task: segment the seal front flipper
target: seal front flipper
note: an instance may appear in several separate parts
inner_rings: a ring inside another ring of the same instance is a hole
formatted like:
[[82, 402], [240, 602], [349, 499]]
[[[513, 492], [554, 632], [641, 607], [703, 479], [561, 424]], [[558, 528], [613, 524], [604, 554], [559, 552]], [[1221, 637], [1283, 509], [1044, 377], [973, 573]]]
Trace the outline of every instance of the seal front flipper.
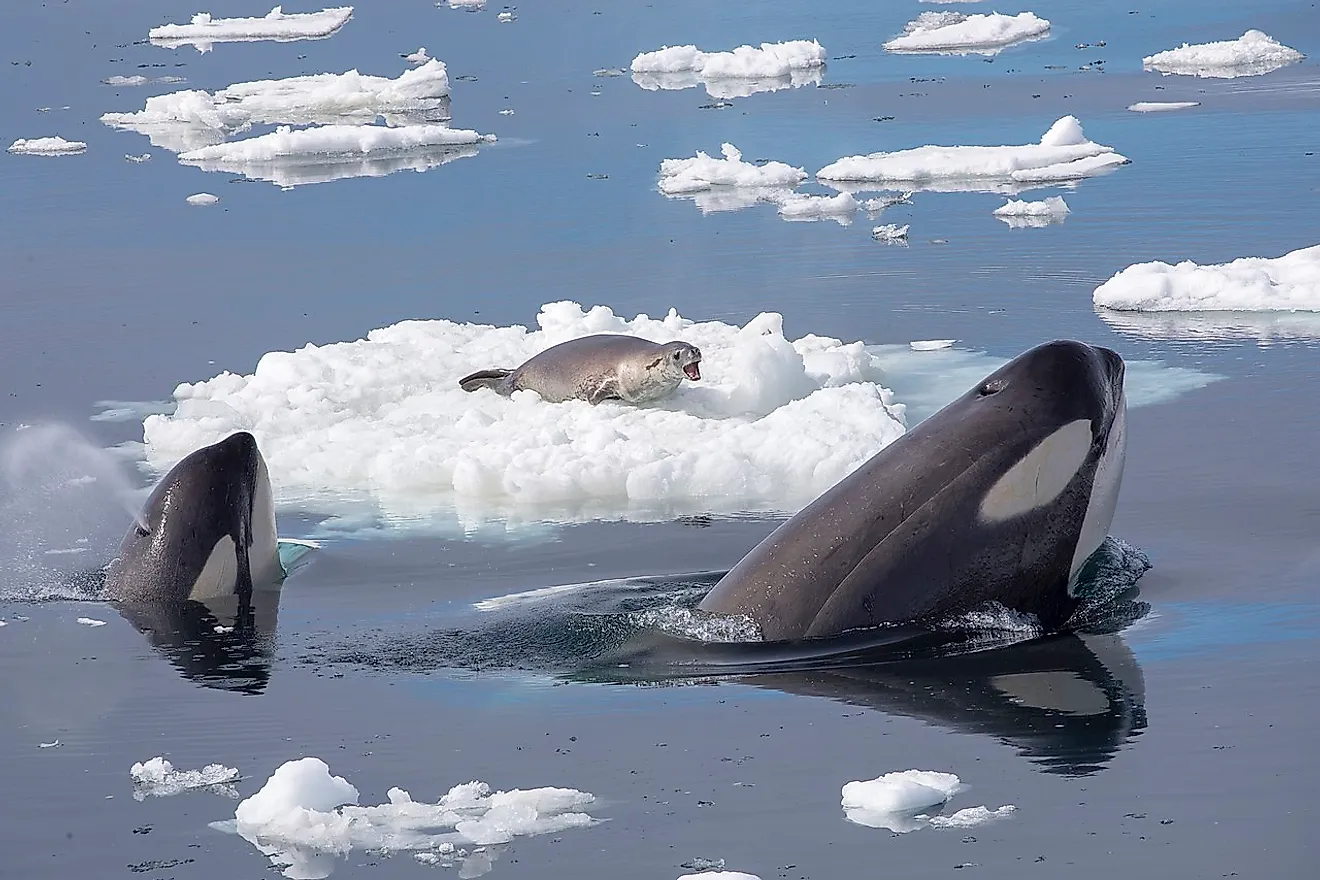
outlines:
[[476, 372], [459, 380], [459, 385], [464, 391], [473, 392], [481, 388], [491, 388], [499, 392], [504, 393], [501, 388], [502, 383], [515, 371], [511, 369], [490, 369]]

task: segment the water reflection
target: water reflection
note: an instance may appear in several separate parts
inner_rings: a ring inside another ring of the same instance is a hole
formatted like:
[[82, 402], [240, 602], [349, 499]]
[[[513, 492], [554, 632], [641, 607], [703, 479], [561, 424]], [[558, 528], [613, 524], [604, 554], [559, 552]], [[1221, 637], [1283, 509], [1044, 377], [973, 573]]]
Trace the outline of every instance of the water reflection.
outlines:
[[703, 85], [711, 97], [719, 99], [746, 97], [758, 93], [820, 84], [824, 80], [825, 66], [817, 66], [812, 68], [794, 69], [787, 75], [776, 77], [743, 78], [739, 77], [705, 77], [692, 70], [669, 72], [635, 72], [631, 74], [633, 81], [642, 88], [648, 90], [681, 90]]
[[1253, 340], [1264, 347], [1275, 342], [1320, 340], [1320, 312], [1143, 312], [1117, 311], [1098, 306], [1095, 313], [1113, 329], [1120, 333], [1146, 339], [1175, 340]]
[[1002, 648], [956, 656], [914, 660], [849, 668], [752, 676], [740, 680], [744, 683], [798, 695], [819, 696], [913, 718], [955, 731], [996, 737], [1047, 772], [1081, 777], [1101, 770], [1125, 742], [1147, 726], [1143, 676], [1136, 658], [1117, 634], [1079, 635], [1070, 634], [1028, 641]]
[[376, 158], [363, 158], [308, 154], [267, 161], [247, 161], [239, 159], [181, 160], [181, 164], [193, 166], [205, 171], [222, 171], [241, 175], [249, 180], [270, 182], [285, 188], [352, 178], [376, 178], [402, 171], [424, 172], [460, 159], [477, 155], [479, 148], [473, 144], [454, 147], [429, 147]]

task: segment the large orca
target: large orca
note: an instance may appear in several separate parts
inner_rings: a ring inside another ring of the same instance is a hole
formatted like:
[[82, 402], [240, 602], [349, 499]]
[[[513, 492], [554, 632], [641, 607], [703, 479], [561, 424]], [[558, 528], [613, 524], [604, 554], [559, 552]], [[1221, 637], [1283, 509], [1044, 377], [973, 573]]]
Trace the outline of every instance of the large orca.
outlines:
[[140, 521], [131, 525], [106, 573], [105, 599], [128, 604], [176, 604], [191, 600], [202, 602], [238, 595], [241, 605], [250, 598], [253, 590], [281, 583], [284, 573], [279, 560], [272, 491], [267, 468], [252, 434], [238, 431], [218, 443], [198, 449], [182, 459], [161, 479], [145, 503]]
[[767, 641], [830, 637], [855, 629], [902, 622], [934, 622], [995, 601], [1015, 611], [1036, 615], [1048, 630], [1064, 624], [1078, 603], [1071, 591], [1078, 571], [1106, 537], [1115, 509], [1125, 454], [1124, 362], [1114, 351], [1073, 341], [1053, 341], [1027, 351], [889, 445], [775, 530], [722, 578], [698, 606], [704, 611], [751, 618]]

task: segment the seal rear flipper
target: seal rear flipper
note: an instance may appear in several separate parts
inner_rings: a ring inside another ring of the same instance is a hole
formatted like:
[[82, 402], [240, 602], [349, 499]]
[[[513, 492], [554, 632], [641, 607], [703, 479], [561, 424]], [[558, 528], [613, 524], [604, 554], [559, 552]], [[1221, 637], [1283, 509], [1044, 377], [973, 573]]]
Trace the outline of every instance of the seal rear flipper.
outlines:
[[515, 371], [511, 369], [501, 369], [497, 368], [475, 372], [459, 380], [459, 385], [464, 391], [472, 392], [482, 388], [491, 388], [499, 392], [501, 383]]

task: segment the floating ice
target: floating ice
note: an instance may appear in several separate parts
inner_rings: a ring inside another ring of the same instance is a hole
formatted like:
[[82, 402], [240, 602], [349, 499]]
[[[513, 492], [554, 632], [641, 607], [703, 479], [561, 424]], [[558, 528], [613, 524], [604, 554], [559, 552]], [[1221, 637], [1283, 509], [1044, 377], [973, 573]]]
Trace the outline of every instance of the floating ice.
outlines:
[[119, 75], [114, 75], [102, 81], [106, 84], [113, 86], [139, 86], [147, 84], [151, 81], [148, 77], [140, 75], [125, 76]]
[[[483, 8], [486, 4], [487, 0], [447, 0], [447, 4], [450, 8], [467, 10], [468, 11], [475, 11]], [[437, 2], [437, 6], [442, 5]]]
[[795, 194], [786, 194], [777, 201], [779, 215], [784, 219], [790, 221], [806, 221], [833, 220], [844, 226], [851, 224], [854, 215], [861, 206], [851, 194], [846, 192], [831, 196]]
[[147, 761], [134, 763], [129, 772], [135, 784], [134, 797], [139, 801], [148, 796], [167, 797], [192, 789], [209, 788], [228, 796], [237, 797], [237, 792], [227, 784], [237, 781], [240, 775], [238, 770], [216, 763], [207, 765], [200, 770], [177, 771], [169, 760], [158, 756]]
[[861, 204], [872, 218], [890, 207], [901, 204], [911, 204], [911, 199], [913, 192], [909, 191], [890, 196], [881, 196], [868, 199]]
[[1297, 311], [1320, 312], [1320, 244], [1296, 250], [1277, 258], [1246, 257], [1228, 263], [1202, 266], [1188, 260], [1172, 265], [1159, 261], [1135, 264], [1122, 270], [1098, 287], [1093, 294], [1094, 305], [1121, 311]]
[[131, 163], [140, 164], [148, 161], [152, 158], [150, 152], [138, 155], [126, 154], [124, 158]]
[[85, 142], [69, 141], [59, 136], [30, 139], [17, 139], [6, 149], [9, 153], [19, 155], [55, 156], [76, 154], [84, 152], [87, 146]]
[[1192, 45], [1184, 43], [1181, 47], [1143, 58], [1143, 68], [1167, 74], [1188, 75], [1209, 78], [1231, 78], [1266, 74], [1301, 60], [1305, 57], [1301, 52], [1283, 45], [1259, 30], [1251, 29], [1235, 40]]
[[85, 617], [79, 617], [76, 621], [77, 623], [91, 627], [98, 627], [106, 625], [106, 621]]
[[842, 789], [842, 804], [847, 819], [858, 824], [904, 833], [928, 827], [941, 828], [967, 828], [1007, 816], [1016, 810], [1015, 806], [1007, 805], [992, 811], [983, 806], [964, 809], [950, 816], [928, 815], [926, 811], [940, 808], [952, 797], [966, 788], [956, 775], [931, 771], [910, 770], [886, 774], [873, 780], [848, 782]]
[[476, 145], [494, 141], [496, 136], [440, 125], [412, 125], [395, 128], [370, 125], [328, 125], [296, 130], [281, 125], [274, 133], [180, 153], [179, 162], [209, 171], [226, 171], [287, 186], [358, 176], [381, 176], [401, 169], [423, 170], [476, 153]]
[[[694, 323], [671, 311], [667, 318], [623, 320], [603, 306], [586, 311], [573, 302], [543, 305], [537, 331], [444, 321], [409, 321], [369, 333], [365, 340], [266, 354], [250, 377], [231, 374], [175, 389], [177, 412], [144, 419], [146, 458], [161, 471], [190, 451], [240, 429], [253, 431], [263, 448], [281, 504], [316, 505], [369, 498], [393, 521], [455, 508], [468, 523], [531, 511], [547, 522], [598, 516], [655, 519], [683, 510], [793, 509], [834, 483], [903, 432], [902, 417], [864, 345], [813, 336], [788, 341], [779, 315], [765, 312], [741, 328], [718, 322]], [[548, 405], [531, 391], [506, 397], [462, 392], [456, 379], [480, 367], [518, 364], [552, 344], [599, 331], [630, 333], [658, 341], [684, 339], [703, 351], [703, 381], [685, 385], [662, 406], [636, 407], [575, 401]]]
[[742, 872], [741, 871], [709, 871], [682, 875], [676, 880], [761, 880], [760, 876]]
[[404, 59], [410, 63], [417, 64], [422, 64], [434, 59], [429, 56], [425, 47], [421, 47], [414, 52], [404, 55]]
[[217, 204], [221, 199], [213, 194], [202, 192], [188, 196], [185, 200], [188, 204], [196, 206], [207, 206]]
[[509, 23], [516, 20], [516, 15], [511, 12], [506, 11], [498, 13], [497, 20], [502, 23]]
[[337, 32], [352, 17], [353, 7], [326, 8], [319, 12], [284, 14], [281, 6], [276, 6], [265, 17], [251, 18], [214, 19], [209, 13], [196, 13], [187, 25], [169, 24], [149, 29], [149, 38], [154, 45], [172, 48], [184, 45], [193, 45], [201, 52], [209, 52], [215, 42], [284, 41], [327, 38]]
[[175, 150], [209, 147], [258, 123], [300, 125], [319, 123], [369, 123], [381, 115], [392, 121], [430, 121], [427, 116], [439, 114], [447, 119], [450, 85], [445, 63], [431, 59], [395, 78], [364, 75], [353, 69], [341, 74], [321, 74], [233, 84], [212, 94], [201, 90], [188, 90], [147, 98], [145, 109], [132, 113], [105, 113], [100, 120], [107, 125], [148, 135], [156, 145]]
[[952, 339], [945, 339], [941, 340], [929, 340], [911, 341], [908, 346], [915, 351], [933, 351], [946, 349], [951, 347], [958, 340]]
[[1081, 179], [1101, 172], [1114, 165], [1129, 162], [1110, 147], [1094, 143], [1085, 137], [1080, 123], [1074, 116], [1065, 116], [1055, 122], [1037, 144], [1014, 146], [924, 146], [912, 149], [843, 158], [821, 169], [816, 176], [822, 181], [901, 181], [910, 188], [997, 191], [1027, 182]]
[[806, 170], [775, 161], [759, 166], [743, 161], [741, 152], [731, 144], [725, 143], [721, 148], [724, 159], [715, 159], [700, 150], [693, 159], [664, 159], [660, 166], [660, 190], [669, 195], [693, 193], [721, 187], [766, 188], [793, 188], [807, 178]]
[[908, 234], [910, 226], [907, 224], [902, 225], [892, 224], [884, 224], [873, 227], [872, 232], [872, 237], [879, 241], [890, 242], [906, 242], [908, 238]]
[[633, 80], [647, 90], [682, 89], [703, 85], [713, 98], [745, 97], [755, 93], [820, 83], [826, 56], [825, 49], [816, 41], [797, 40], [780, 43], [764, 43], [758, 48], [747, 45], [725, 52], [704, 52], [691, 45], [670, 47], [637, 55], [631, 63]]
[[435, 804], [415, 801], [405, 790], [390, 788], [387, 803], [368, 807], [357, 806], [359, 791], [342, 777], [330, 775], [328, 766], [319, 758], [309, 757], [282, 764], [255, 795], [238, 804], [232, 829], [259, 848], [290, 877], [326, 877], [332, 868], [326, 861], [356, 849], [379, 851], [431, 851], [451, 855], [459, 844], [486, 846], [505, 843], [516, 837], [560, 832], [595, 824], [596, 820], [582, 810], [596, 801], [593, 795], [572, 789], [548, 788], [494, 792], [484, 783], [474, 781], [454, 787]]
[[996, 209], [993, 214], [1012, 228], [1042, 227], [1054, 223], [1062, 222], [1071, 211], [1063, 198], [1056, 196], [1040, 201], [1026, 201], [1010, 199], [1006, 204]]
[[1017, 806], [1011, 804], [1002, 806], [994, 810], [990, 810], [983, 805], [960, 810], [949, 816], [936, 815], [929, 818], [930, 826], [936, 828], [966, 828], [975, 827], [1010, 815], [1017, 810]]
[[1199, 106], [1199, 102], [1191, 101], [1185, 101], [1181, 102], [1139, 102], [1132, 104], [1126, 108], [1130, 111], [1143, 113], [1156, 112], [1162, 112], [1178, 110]]
[[1014, 16], [997, 13], [965, 15], [961, 13], [926, 11], [906, 26], [903, 34], [885, 43], [884, 48], [893, 52], [927, 52], [994, 55], [1009, 45], [1044, 36], [1050, 30], [1050, 22], [1030, 12], [1024, 12]]

